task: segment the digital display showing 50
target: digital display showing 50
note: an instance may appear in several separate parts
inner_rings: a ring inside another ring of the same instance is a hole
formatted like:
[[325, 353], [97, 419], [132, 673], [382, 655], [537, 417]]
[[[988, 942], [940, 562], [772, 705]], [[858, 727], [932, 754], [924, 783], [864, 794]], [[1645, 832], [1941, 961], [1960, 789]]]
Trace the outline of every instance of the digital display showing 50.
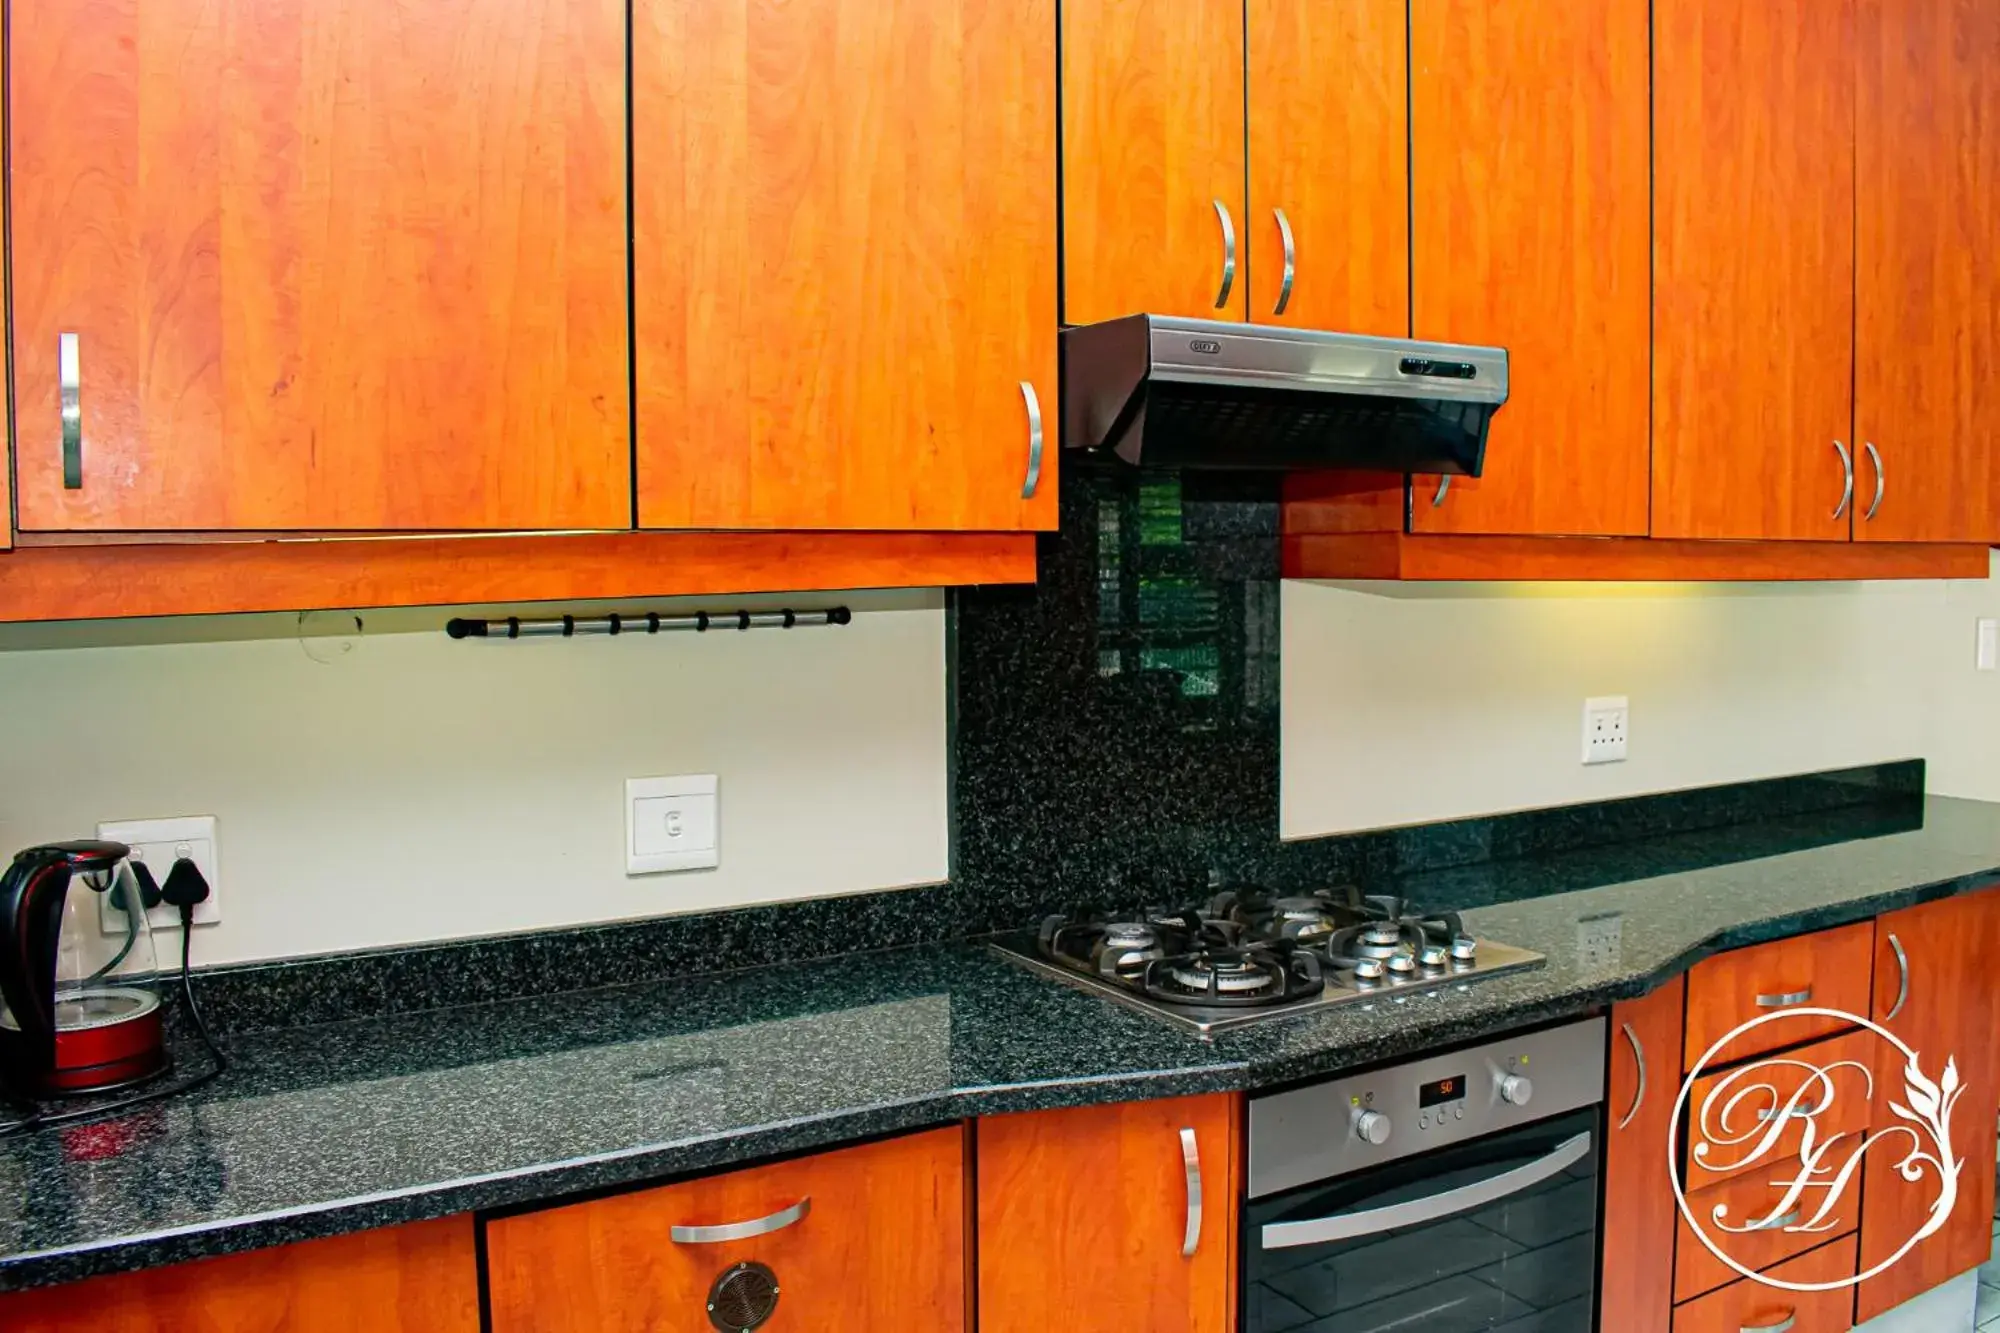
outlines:
[[1462, 1076], [1453, 1076], [1420, 1085], [1419, 1094], [1419, 1108], [1430, 1108], [1465, 1099], [1466, 1079]]

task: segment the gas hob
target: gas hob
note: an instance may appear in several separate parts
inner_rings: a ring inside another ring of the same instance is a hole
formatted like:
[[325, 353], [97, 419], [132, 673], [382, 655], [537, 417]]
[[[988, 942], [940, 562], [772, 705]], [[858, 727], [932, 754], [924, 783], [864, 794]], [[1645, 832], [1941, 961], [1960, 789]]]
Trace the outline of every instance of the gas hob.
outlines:
[[1469, 986], [1488, 977], [1541, 965], [1543, 955], [1470, 936], [1456, 913], [1423, 911], [1397, 898], [1343, 889], [1296, 896], [1271, 896], [1255, 890], [1225, 890], [1199, 906], [1110, 914], [1087, 912], [1051, 915], [1034, 933], [1001, 939], [994, 946], [1013, 961], [1205, 1034], [1245, 1024], [1317, 1010], [1330, 1004], [1403, 1004], [1418, 995]]

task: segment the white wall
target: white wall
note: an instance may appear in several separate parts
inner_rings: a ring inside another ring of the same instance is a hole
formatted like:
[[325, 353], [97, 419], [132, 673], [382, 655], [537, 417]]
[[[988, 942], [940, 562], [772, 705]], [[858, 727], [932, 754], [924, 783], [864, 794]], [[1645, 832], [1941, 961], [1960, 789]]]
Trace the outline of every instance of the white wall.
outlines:
[[[282, 616], [0, 629], [0, 850], [91, 832], [99, 819], [214, 813], [222, 820], [224, 921], [197, 935], [197, 960], [218, 963], [549, 927], [928, 882], [948, 874], [944, 612], [936, 594], [870, 594], [848, 628], [665, 639], [450, 643], [437, 631], [443, 612], [366, 612], [367, 631], [345, 656]], [[1928, 757], [1933, 790], [2000, 800], [2000, 675], [1971, 671], [1975, 616], [2000, 616], [2000, 582], [1724, 588], [1443, 588], [1364, 592], [1328, 584], [1285, 587], [1283, 830], [1294, 838], [1905, 757]], [[623, 778], [690, 771], [721, 775], [723, 848], [718, 871], [627, 879], [621, 860]], [[1578, 763], [1581, 699], [1600, 692], [1632, 697], [1632, 759], [1587, 770]]]
[[[2000, 615], [2000, 584], [1917, 582], [1737, 587], [1441, 586], [1424, 590], [1296, 582], [1285, 586], [1282, 829], [1287, 837], [1334, 833], [1644, 793], [1896, 758], [1928, 757], [1932, 791], [2000, 800], [2000, 673], [1973, 672], [1974, 618]], [[1586, 696], [1624, 693], [1631, 701], [1630, 758], [1622, 764], [1586, 767], [1580, 763], [1581, 707]]]
[[[220, 819], [223, 921], [196, 934], [196, 961], [217, 963], [554, 926], [934, 881], [947, 876], [943, 612], [936, 594], [876, 594], [845, 628], [618, 639], [451, 642], [438, 629], [444, 613], [370, 613], [354, 651], [322, 663], [307, 654], [292, 617], [14, 629], [1, 642], [0, 677], [0, 850], [93, 833], [97, 820], [211, 813]], [[626, 878], [622, 861], [624, 778], [709, 771], [721, 777], [721, 864], [718, 870]], [[265, 637], [205, 642], [131, 642], [192, 634]]]

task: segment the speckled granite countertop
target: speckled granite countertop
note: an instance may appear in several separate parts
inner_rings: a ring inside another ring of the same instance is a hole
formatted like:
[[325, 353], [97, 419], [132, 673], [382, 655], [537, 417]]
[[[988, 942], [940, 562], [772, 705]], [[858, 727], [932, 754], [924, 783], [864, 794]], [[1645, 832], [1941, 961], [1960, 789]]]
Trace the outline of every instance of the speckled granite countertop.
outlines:
[[[1355, 1004], [1229, 1033], [1212, 1042], [1018, 968], [978, 944], [933, 946], [694, 979], [247, 1035], [230, 1042], [233, 1068], [208, 1088], [124, 1120], [0, 1141], [0, 1290], [654, 1179], [979, 1114], [1279, 1084], [1568, 1015], [1635, 995], [1716, 950], [1851, 921], [2000, 877], [2000, 806], [1933, 797], [1892, 808], [1854, 810], [1411, 877], [1401, 887], [1415, 897], [1486, 904], [1467, 913], [1477, 933], [1546, 953], [1546, 968], [1369, 1011]], [[1579, 921], [1619, 913], [1616, 961], [1586, 967], [1579, 948]]]

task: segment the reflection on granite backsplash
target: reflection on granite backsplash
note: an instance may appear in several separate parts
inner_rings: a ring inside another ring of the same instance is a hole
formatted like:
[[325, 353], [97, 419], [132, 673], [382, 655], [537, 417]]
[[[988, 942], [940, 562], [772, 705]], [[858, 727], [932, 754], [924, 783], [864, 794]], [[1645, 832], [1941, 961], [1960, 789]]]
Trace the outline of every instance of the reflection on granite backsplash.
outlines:
[[1175, 902], [1201, 896], [1210, 885], [1255, 882], [1286, 889], [1355, 882], [1373, 890], [1419, 890], [1437, 907], [1471, 906], [1490, 900], [1491, 876], [1431, 873], [1513, 858], [1728, 826], [1922, 793], [1921, 760], [1573, 807], [1286, 843], [1279, 839], [1279, 479], [1255, 475], [1090, 473], [1074, 470], [1064, 476], [1060, 531], [1041, 538], [1037, 586], [962, 590], [952, 598], [954, 884], [970, 931], [1016, 928], [1063, 906]]

